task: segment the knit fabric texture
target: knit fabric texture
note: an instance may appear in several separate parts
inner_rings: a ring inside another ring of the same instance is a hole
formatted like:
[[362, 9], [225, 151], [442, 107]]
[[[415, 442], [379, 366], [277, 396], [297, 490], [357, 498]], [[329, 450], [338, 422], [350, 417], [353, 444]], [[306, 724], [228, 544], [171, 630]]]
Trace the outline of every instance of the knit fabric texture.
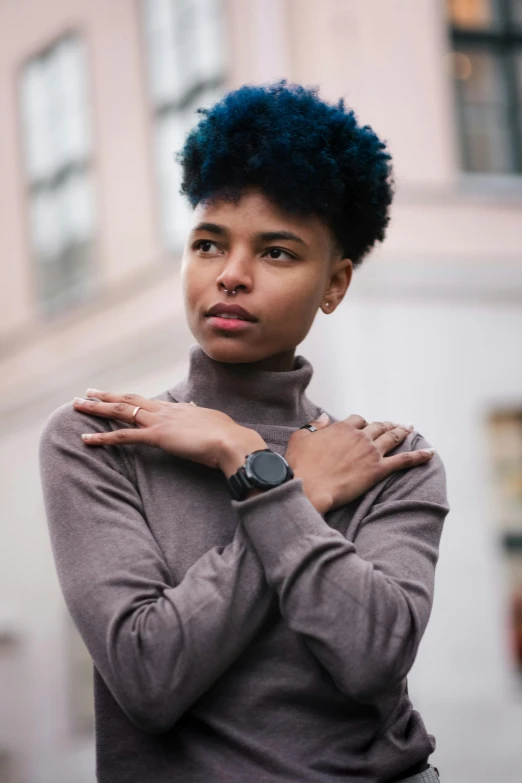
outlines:
[[[232, 500], [224, 473], [144, 445], [87, 446], [80, 434], [113, 430], [131, 425], [79, 412], [67, 401], [48, 417], [39, 440], [40, 469], [47, 519], [59, 581], [69, 611], [93, 659], [98, 783], [296, 783], [384, 783], [428, 759], [436, 744], [408, 696], [407, 679], [431, 613], [439, 542], [448, 508], [444, 467], [437, 453], [427, 464], [392, 474], [356, 500], [322, 516], [310, 503], [298, 478], [240, 502]], [[186, 377], [152, 399], [174, 402], [190, 402], [226, 412], [236, 421], [257, 431], [274, 451], [284, 454], [290, 434], [323, 411], [306, 396], [313, 370], [309, 360], [297, 355], [291, 371], [273, 372], [216, 362], [193, 344]], [[422, 435], [413, 431], [396, 452], [429, 447]]]

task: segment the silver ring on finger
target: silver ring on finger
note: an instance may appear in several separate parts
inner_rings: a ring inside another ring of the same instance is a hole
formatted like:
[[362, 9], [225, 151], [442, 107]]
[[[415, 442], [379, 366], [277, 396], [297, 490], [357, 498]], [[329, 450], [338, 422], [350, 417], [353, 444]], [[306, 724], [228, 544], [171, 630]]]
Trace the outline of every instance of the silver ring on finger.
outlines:
[[136, 415], [138, 411], [139, 409], [140, 411], [140, 406], [136, 406], [132, 414], [132, 424], [135, 425], [136, 425]]
[[314, 425], [310, 424], [306, 424], [298, 428], [301, 429], [307, 429], [311, 432], [316, 432], [317, 430], [317, 429]]

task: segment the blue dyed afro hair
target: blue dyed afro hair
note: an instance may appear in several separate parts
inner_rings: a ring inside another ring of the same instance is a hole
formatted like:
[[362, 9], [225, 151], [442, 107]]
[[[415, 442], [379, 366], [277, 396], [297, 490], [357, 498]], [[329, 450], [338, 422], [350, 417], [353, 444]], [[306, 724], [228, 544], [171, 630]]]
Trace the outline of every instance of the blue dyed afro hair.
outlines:
[[183, 148], [175, 157], [182, 167], [181, 192], [194, 208], [200, 201], [209, 202], [222, 199], [237, 202], [243, 189], [250, 186], [257, 187], [281, 209], [300, 216], [315, 215], [324, 219], [331, 230], [343, 257], [349, 257], [354, 265], [359, 264], [375, 243], [384, 239], [389, 218], [388, 209], [393, 197], [393, 183], [390, 154], [370, 126], [359, 126], [353, 110], [345, 110], [343, 98], [335, 106], [318, 99], [318, 87], [306, 88], [283, 79], [275, 84], [260, 86], [245, 85], [227, 94], [210, 108], [199, 108], [197, 112], [204, 116], [188, 135]]

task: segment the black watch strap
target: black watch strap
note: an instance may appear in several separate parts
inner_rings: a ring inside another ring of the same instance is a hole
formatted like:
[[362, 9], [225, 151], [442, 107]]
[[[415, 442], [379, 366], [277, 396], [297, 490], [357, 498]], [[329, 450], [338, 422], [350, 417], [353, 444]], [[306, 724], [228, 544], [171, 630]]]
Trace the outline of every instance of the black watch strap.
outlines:
[[253, 488], [247, 478], [244, 466], [241, 466], [237, 472], [228, 478], [229, 487], [233, 498], [237, 500], [241, 500], [245, 498], [250, 490]]
[[[265, 490], [278, 486], [294, 477], [292, 469], [285, 459], [271, 448], [256, 450], [247, 456], [245, 464], [238, 469], [228, 480], [230, 491], [234, 500], [242, 500], [246, 498], [250, 490], [258, 488]], [[273, 465], [267, 472], [266, 459], [257, 455], [270, 454], [269, 460], [276, 460], [276, 469], [274, 474]], [[258, 467], [257, 472], [255, 467], [256, 463]], [[259, 464], [260, 459], [262, 464]]]

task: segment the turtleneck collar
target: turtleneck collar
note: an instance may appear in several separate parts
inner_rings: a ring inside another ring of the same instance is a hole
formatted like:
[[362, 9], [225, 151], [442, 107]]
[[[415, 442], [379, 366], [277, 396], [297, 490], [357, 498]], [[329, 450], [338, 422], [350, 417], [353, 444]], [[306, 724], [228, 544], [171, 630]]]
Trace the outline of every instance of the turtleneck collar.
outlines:
[[179, 402], [194, 402], [199, 406], [212, 408], [226, 413], [239, 423], [277, 427], [296, 428], [316, 417], [322, 411], [305, 394], [313, 374], [313, 367], [305, 357], [299, 355], [294, 358], [293, 369], [286, 371], [268, 371], [245, 365], [220, 362], [209, 357], [198, 344], [192, 344], [189, 351], [189, 366], [187, 376], [167, 391], [173, 400]]

